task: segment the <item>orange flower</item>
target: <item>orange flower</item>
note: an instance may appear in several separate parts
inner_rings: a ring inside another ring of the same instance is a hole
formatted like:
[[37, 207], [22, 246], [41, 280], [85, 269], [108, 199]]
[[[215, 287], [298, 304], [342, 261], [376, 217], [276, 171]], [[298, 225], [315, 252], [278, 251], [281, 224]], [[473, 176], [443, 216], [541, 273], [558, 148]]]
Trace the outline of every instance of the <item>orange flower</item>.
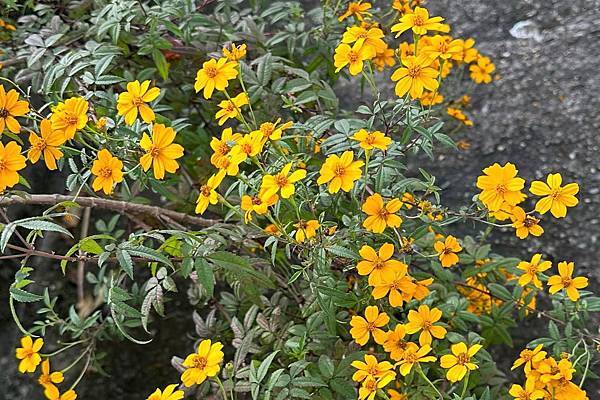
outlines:
[[376, 343], [383, 344], [387, 338], [387, 334], [380, 328], [388, 324], [389, 320], [389, 316], [385, 313], [379, 313], [377, 306], [368, 306], [365, 310], [365, 315], [366, 319], [359, 316], [353, 316], [350, 322], [351, 327], [350, 333], [355, 341], [361, 346], [366, 344], [369, 340], [372, 333]]
[[399, 211], [403, 204], [398, 198], [391, 199], [389, 202], [385, 203], [381, 195], [376, 193], [367, 198], [362, 206], [362, 211], [366, 213], [368, 216], [363, 223], [363, 227], [369, 231], [376, 233], [382, 233], [388, 227], [396, 228], [400, 226], [402, 222], [402, 218], [395, 214]]
[[7, 127], [9, 131], [13, 133], [19, 133], [21, 128], [19, 123], [15, 117], [20, 117], [27, 114], [29, 111], [29, 103], [24, 100], [19, 100], [19, 94], [14, 88], [6, 92], [4, 86], [0, 84], [0, 136]]
[[580, 296], [578, 289], [584, 288], [588, 286], [588, 278], [584, 277], [572, 277], [575, 263], [563, 261], [558, 264], [559, 275], [550, 276], [547, 283], [550, 286], [549, 291], [552, 295], [561, 290], [565, 290], [567, 295], [571, 301], [577, 301]]
[[91, 171], [96, 177], [91, 185], [95, 191], [103, 190], [106, 195], [112, 194], [114, 184], [123, 181], [123, 162], [113, 156], [107, 149], [103, 149], [98, 152], [97, 158], [93, 163]]
[[377, 252], [371, 247], [367, 245], [362, 246], [359, 253], [363, 259], [357, 265], [357, 270], [360, 275], [369, 275], [369, 284], [373, 286], [382, 284], [387, 281], [392, 281], [394, 277], [394, 271], [400, 270], [406, 272], [407, 266], [398, 260], [392, 260], [391, 258], [394, 252], [394, 245], [390, 243], [384, 243]]
[[435, 307], [430, 310], [429, 306], [425, 305], [420, 305], [418, 311], [412, 310], [409, 311], [408, 318], [409, 322], [405, 326], [407, 333], [412, 334], [421, 331], [419, 338], [419, 343], [422, 345], [431, 345], [432, 341], [432, 336], [438, 339], [443, 339], [446, 335], [447, 331], [444, 327], [434, 324], [442, 318], [442, 311]]
[[447, 268], [456, 264], [459, 262], [459, 258], [456, 253], [462, 251], [462, 248], [454, 236], [450, 235], [446, 237], [444, 242], [438, 241], [434, 243], [434, 249], [438, 252], [440, 263], [441, 261], [442, 266]]

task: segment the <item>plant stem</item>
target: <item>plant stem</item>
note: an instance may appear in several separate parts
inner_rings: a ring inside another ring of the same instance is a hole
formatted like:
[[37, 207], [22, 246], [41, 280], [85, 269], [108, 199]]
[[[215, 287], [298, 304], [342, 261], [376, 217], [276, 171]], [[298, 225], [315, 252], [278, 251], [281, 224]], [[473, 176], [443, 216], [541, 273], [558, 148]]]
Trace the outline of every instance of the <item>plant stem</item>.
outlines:
[[227, 395], [224, 387], [221, 381], [218, 376], [216, 376], [214, 377], [221, 391], [223, 396], [223, 400], [227, 400]]
[[470, 370], [467, 370], [467, 373], [465, 377], [464, 382], [463, 388], [461, 393], [460, 400], [463, 400], [466, 393], [469, 381], [470, 374]]
[[439, 397], [440, 400], [444, 400], [444, 398], [440, 391], [437, 388], [425, 374], [422, 369], [420, 365], [417, 366], [417, 371], [422, 378], [432, 387]]

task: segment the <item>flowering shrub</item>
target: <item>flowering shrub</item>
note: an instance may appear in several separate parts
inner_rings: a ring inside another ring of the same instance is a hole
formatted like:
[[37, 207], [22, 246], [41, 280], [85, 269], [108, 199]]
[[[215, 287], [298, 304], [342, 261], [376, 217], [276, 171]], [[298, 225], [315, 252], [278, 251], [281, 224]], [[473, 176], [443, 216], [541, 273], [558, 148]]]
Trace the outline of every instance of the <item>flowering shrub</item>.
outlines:
[[[468, 114], [472, 84], [490, 84], [496, 77], [492, 60], [478, 51], [472, 38], [452, 38], [449, 22], [432, 14], [417, 0], [394, 0], [391, 5], [327, 0], [313, 9], [302, 2], [141, 0], [82, 2], [56, 10], [42, 2], [8, 3], [0, 30], [5, 45], [0, 90], [0, 206], [47, 205], [42, 215], [16, 220], [5, 211], [0, 243], [3, 260], [18, 260], [21, 265], [10, 288], [10, 309], [23, 337], [16, 350], [19, 372], [35, 375], [48, 400], [73, 400], [86, 372], [103, 363], [99, 347], [122, 337], [142, 346], [152, 340], [151, 324], [171, 311], [168, 299], [183, 288], [193, 308], [197, 342], [188, 354], [173, 355], [173, 384], [156, 389], [149, 374], [147, 400], [176, 400], [184, 398], [277, 399], [587, 399], [585, 386], [593, 377], [599, 336], [590, 323], [590, 313], [600, 311], [600, 299], [587, 290], [589, 282], [568, 259], [553, 265], [541, 249], [525, 261], [495, 253], [486, 241], [495, 227], [524, 240], [544, 234], [543, 219], [566, 217], [569, 208], [577, 206], [579, 185], [551, 170], [543, 180], [524, 180], [513, 163], [487, 165], [473, 181], [473, 201], [456, 210], [443, 205], [441, 188], [427, 171], [409, 172], [406, 161], [419, 152], [431, 156], [438, 146], [455, 147], [461, 131], [474, 125]], [[77, 293], [60, 293], [35, 281], [37, 261], [53, 259], [56, 279], [72, 270], [76, 273]], [[66, 192], [39, 194], [49, 187], [31, 187], [25, 175], [34, 168], [64, 178]], [[548, 332], [532, 333], [530, 343], [513, 343], [512, 332], [528, 319], [542, 320]], [[355, 109], [342, 106], [339, 80], [346, 80], [361, 104]], [[25, 324], [15, 310], [16, 301], [34, 309], [39, 319]], [[506, 346], [523, 347], [517, 360], [507, 360]], [[42, 239], [61, 237], [57, 247], [45, 248]]]

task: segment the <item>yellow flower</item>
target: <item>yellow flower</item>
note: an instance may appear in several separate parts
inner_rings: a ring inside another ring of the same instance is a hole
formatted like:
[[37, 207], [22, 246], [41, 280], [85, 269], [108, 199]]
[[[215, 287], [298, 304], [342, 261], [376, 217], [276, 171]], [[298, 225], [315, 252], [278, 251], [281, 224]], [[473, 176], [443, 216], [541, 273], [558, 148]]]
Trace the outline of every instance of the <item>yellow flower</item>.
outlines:
[[375, 27], [371, 28], [367, 28], [360, 26], [353, 26], [347, 28], [345, 33], [343, 34], [341, 42], [348, 44], [359, 42], [364, 46], [370, 47], [374, 53], [385, 50], [387, 46], [383, 40], [384, 34], [382, 30]]
[[520, 239], [524, 239], [530, 234], [534, 236], [541, 236], [544, 232], [543, 228], [539, 224], [540, 220], [532, 216], [526, 214], [524, 210], [520, 207], [516, 206], [512, 208], [510, 216], [512, 222], [512, 226], [516, 229], [516, 234]]
[[392, 139], [386, 136], [383, 132], [377, 131], [368, 131], [364, 129], [360, 129], [350, 138], [357, 141], [360, 143], [360, 147], [366, 150], [379, 149], [385, 151], [389, 146], [392, 142]]
[[417, 57], [413, 56], [409, 56], [401, 60], [404, 66], [395, 70], [391, 77], [392, 81], [397, 82], [395, 86], [395, 92], [397, 96], [402, 97], [408, 92], [413, 100], [419, 98], [423, 95], [424, 88], [430, 91], [436, 91], [439, 85], [437, 78], [440, 72], [431, 67], [431, 59], [421, 55]]
[[20, 361], [18, 369], [22, 373], [30, 372], [29, 373], [35, 372], [36, 368], [42, 361], [39, 353], [44, 343], [43, 338], [38, 338], [34, 341], [29, 335], [21, 338], [20, 342], [22, 347], [16, 349], [16, 358]]
[[445, 97], [436, 91], [433, 92], [427, 91], [422, 94], [419, 100], [423, 106], [431, 106], [443, 103]]
[[543, 345], [541, 344], [537, 346], [532, 350], [530, 349], [525, 349], [521, 351], [518, 359], [512, 364], [511, 370], [515, 369], [522, 365], [524, 365], [525, 374], [529, 374], [530, 371], [541, 361], [545, 358], [547, 353], [544, 351], [542, 351]]
[[396, 228], [402, 224], [402, 218], [396, 214], [402, 206], [402, 202], [397, 198], [392, 199], [386, 203], [384, 201], [381, 195], [376, 193], [366, 199], [361, 208], [368, 216], [363, 223], [363, 227], [369, 231], [376, 233], [382, 233], [387, 227]]
[[399, 361], [403, 359], [404, 352], [408, 345], [408, 342], [405, 341], [406, 333], [404, 325], [400, 324], [397, 324], [394, 330], [388, 332], [386, 338], [385, 342], [383, 344], [384, 350], [390, 354], [390, 358], [395, 361]]
[[219, 169], [226, 171], [227, 175], [236, 176], [239, 172], [239, 165], [245, 160], [245, 155], [239, 153], [235, 154], [231, 153], [229, 155], [219, 158], [215, 166]]
[[392, 25], [391, 32], [397, 32], [395, 37], [412, 28], [413, 33], [417, 35], [425, 35], [429, 31], [437, 31], [446, 33], [450, 31], [448, 25], [441, 23], [445, 19], [438, 16], [430, 18], [428, 9], [416, 6], [412, 13], [406, 14], [401, 17], [398, 24]]
[[357, 360], [354, 361], [350, 364], [358, 370], [352, 375], [352, 380], [356, 382], [361, 382], [368, 378], [373, 378], [377, 379], [382, 377], [389, 373], [394, 367], [390, 362], [386, 361], [379, 362], [375, 356], [368, 354], [364, 355], [364, 362]]
[[260, 215], [266, 214], [268, 210], [268, 207], [276, 203], [278, 199], [278, 195], [274, 195], [267, 197], [263, 194], [259, 194], [258, 196], [243, 195], [241, 199], [241, 209], [245, 211], [245, 224], [252, 220], [252, 213], [255, 212]]
[[350, 332], [353, 339], [361, 346], [366, 344], [369, 340], [371, 333], [373, 336], [376, 343], [383, 344], [387, 338], [387, 334], [380, 328], [388, 324], [389, 320], [389, 316], [384, 312], [380, 314], [377, 306], [368, 306], [365, 310], [365, 318], [358, 316], [353, 316], [350, 322], [351, 327]]
[[536, 388], [536, 378], [527, 378], [525, 385], [525, 387], [515, 384], [510, 387], [509, 394], [514, 397], [515, 400], [539, 400], [544, 398], [545, 394], [543, 390]]
[[438, 241], [434, 243], [434, 248], [438, 254], [438, 257], [443, 267], [447, 268], [453, 266], [459, 262], [459, 258], [456, 253], [462, 251], [462, 248], [455, 237], [450, 235], [445, 238], [444, 242]]
[[103, 149], [98, 152], [97, 158], [93, 163], [91, 170], [92, 174], [96, 176], [92, 184], [93, 189], [96, 191], [103, 190], [106, 195], [112, 194], [114, 184], [123, 181], [123, 162], [113, 156], [107, 149]]
[[462, 342], [451, 345], [451, 350], [452, 354], [445, 355], [440, 358], [440, 363], [441, 367], [448, 370], [446, 374], [447, 379], [451, 382], [457, 382], [463, 379], [468, 371], [474, 370], [479, 367], [471, 361], [472, 357], [484, 346], [477, 344], [475, 344], [467, 348], [466, 344]]
[[55, 386], [49, 386], [44, 389], [44, 394], [48, 400], [74, 400], [78, 397], [75, 391], [71, 389], [65, 392], [61, 395], [58, 388]]
[[140, 146], [147, 152], [140, 158], [140, 163], [144, 171], [148, 171], [151, 165], [153, 166], [153, 174], [156, 179], [164, 179], [165, 172], [173, 173], [179, 168], [179, 164], [175, 160], [183, 156], [184, 150], [182, 146], [173, 142], [176, 134], [173, 128], [160, 124], [154, 124], [152, 128], [152, 139], [145, 132], [140, 142]]
[[410, 372], [414, 365], [424, 362], [432, 362], [436, 361], [436, 357], [426, 355], [432, 350], [430, 346], [426, 344], [419, 348], [415, 343], [409, 342], [406, 347], [405, 351], [404, 351], [402, 360], [398, 364], [400, 367], [400, 372], [403, 376], [407, 376]]
[[63, 373], [58, 371], [52, 372], [50, 366], [50, 361], [51, 360], [47, 359], [41, 362], [41, 368], [42, 372], [38, 380], [39, 384], [45, 388], [52, 386], [56, 386], [54, 384], [62, 383], [64, 379]]
[[180, 400], [184, 398], [184, 392], [180, 390], [175, 390], [178, 386], [175, 384], [168, 385], [162, 392], [159, 388], [149, 396], [146, 400]]
[[29, 111], [29, 103], [24, 100], [19, 100], [19, 94], [14, 88], [6, 92], [4, 86], [0, 84], [0, 136], [7, 127], [9, 131], [13, 133], [19, 133], [21, 128], [20, 124], [15, 117], [20, 117], [26, 115]]
[[224, 170], [219, 170], [218, 174], [215, 174], [210, 177], [205, 185], [201, 186], [200, 191], [198, 198], [196, 202], [197, 204], [195, 210], [196, 214], [203, 214], [206, 210], [209, 204], [217, 204], [218, 200], [218, 195], [215, 189], [219, 186], [226, 174]]
[[197, 94], [203, 88], [203, 94], [205, 99], [210, 99], [215, 89], [221, 91], [228, 87], [229, 80], [237, 78], [238, 73], [237, 62], [231, 61], [223, 57], [218, 60], [212, 59], [203, 63], [203, 66], [197, 73], [194, 87]]
[[219, 364], [222, 362], [224, 355], [222, 351], [223, 345], [219, 342], [212, 343], [211, 340], [203, 340], [199, 345], [196, 353], [193, 353], [187, 356], [183, 363], [183, 365], [186, 369], [181, 376], [181, 380], [186, 387], [189, 387], [195, 384], [200, 384], [205, 381], [208, 377], [212, 377], [217, 375], [220, 369]]
[[234, 61], [232, 62], [238, 61], [246, 56], [247, 51], [247, 47], [246, 44], [242, 44], [238, 46], [234, 45], [236, 44], [232, 42], [230, 50], [225, 47], [222, 49], [223, 53], [223, 55], [230, 61]]
[[480, 56], [475, 64], [470, 65], [469, 69], [472, 80], [478, 84], [485, 83], [489, 83], [493, 80], [491, 75], [495, 70], [495, 66], [488, 57]]
[[278, 236], [280, 235], [280, 232], [276, 225], [272, 224], [270, 224], [264, 228], [264, 231], [267, 233], [271, 235]]
[[292, 163], [287, 163], [280, 172], [274, 175], [263, 175], [261, 189], [265, 191], [265, 196], [271, 196], [280, 192], [281, 197], [286, 199], [292, 196], [295, 192], [295, 188], [294, 183], [298, 182], [306, 177], [306, 170], [302, 169], [298, 169], [290, 174]]
[[15, 185], [19, 182], [19, 176], [18, 171], [26, 167], [26, 158], [21, 153], [21, 147], [15, 141], [11, 141], [5, 145], [0, 142], [0, 192]]
[[278, 118], [275, 123], [269, 122], [262, 123], [257, 131], [252, 132], [260, 132], [262, 136], [263, 143], [270, 139], [271, 140], [277, 140], [281, 139], [284, 131], [292, 127], [293, 123], [291, 120], [280, 125], [279, 124], [282, 119]]
[[402, 42], [399, 46], [397, 52], [400, 59], [404, 59], [410, 56], [415, 56], [414, 45], [414, 44], [406, 42]]
[[88, 102], [84, 99], [80, 97], [74, 97], [59, 103], [55, 108], [50, 120], [51, 120], [53, 129], [61, 131], [66, 140], [73, 139], [76, 131], [85, 127], [88, 120], [87, 113], [89, 106]]
[[579, 276], [580, 277], [572, 277], [575, 263], [563, 261], [558, 264], [558, 270], [559, 274], [552, 276], [548, 279], [547, 284], [550, 286], [549, 291], [552, 295], [561, 290], [565, 290], [570, 300], [574, 302], [578, 300], [580, 296], [578, 289], [582, 289], [588, 286], [588, 278]]
[[155, 120], [155, 115], [153, 111], [146, 103], [149, 103], [155, 100], [160, 94], [160, 89], [156, 87], [150, 88], [150, 80], [146, 80], [141, 83], [137, 80], [127, 83], [127, 91], [120, 94], [118, 98], [117, 105], [118, 115], [124, 116], [126, 125], [132, 125], [135, 121], [139, 113], [144, 122], [149, 123]]
[[518, 170], [516, 169], [515, 165], [511, 163], [506, 163], [503, 167], [496, 163], [491, 166], [487, 167], [483, 170], [484, 175], [478, 177], [477, 182], [477, 187], [482, 190], [478, 197], [490, 211], [498, 211], [506, 203], [513, 206], [518, 204], [524, 200], [525, 196], [521, 191], [525, 183], [524, 179], [517, 177]]
[[447, 330], [443, 327], [438, 325], [434, 325], [442, 316], [442, 312], [437, 308], [430, 309], [428, 305], [420, 305], [418, 311], [410, 310], [407, 317], [409, 322], [405, 326], [407, 333], [412, 334], [421, 331], [419, 338], [419, 342], [421, 346], [426, 345], [431, 345], [432, 341], [432, 336], [438, 339], [442, 339], [446, 336]]
[[254, 157], [259, 154], [262, 150], [263, 146], [262, 135], [260, 132], [254, 131], [250, 133], [245, 135], [244, 135], [238, 140], [232, 149], [231, 152], [232, 157], [239, 157], [241, 161], [244, 161], [248, 158]]
[[465, 40], [461, 39], [457, 39], [462, 47], [460, 53], [453, 54], [452, 60], [459, 62], [463, 62], [468, 64], [474, 61], [478, 58], [479, 52], [474, 48], [475, 40], [471, 38]]
[[524, 271], [520, 277], [518, 281], [519, 285], [525, 287], [527, 284], [532, 283], [539, 289], [542, 289], [542, 284], [538, 276], [538, 274], [543, 272], [549, 269], [552, 265], [550, 261], [541, 261], [541, 254], [534, 254], [530, 262], [522, 261], [518, 264], [517, 268]]
[[370, 377], [365, 380], [362, 385], [359, 389], [359, 400], [374, 400], [376, 395], [377, 391], [381, 389], [394, 380], [396, 375], [394, 372], [391, 371], [379, 379], [372, 378]]
[[385, 48], [381, 49], [376, 52], [375, 56], [372, 60], [373, 64], [374, 64], [378, 71], [383, 71], [387, 65], [390, 67], [396, 64], [395, 52], [392, 48], [391, 50], [386, 44]]
[[241, 138], [243, 136], [239, 133], [233, 133], [231, 128], [227, 128], [223, 130], [220, 140], [214, 136], [211, 140], [210, 145], [214, 152], [211, 156], [210, 160], [213, 165], [217, 167], [219, 163], [219, 159], [227, 155]]
[[220, 110], [216, 112], [215, 118], [218, 119], [218, 125], [220, 126], [224, 124], [228, 119], [232, 118], [236, 118], [241, 115], [241, 107], [248, 104], [249, 100], [247, 95], [244, 91], [235, 97], [230, 100], [224, 100], [219, 103]]
[[334, 57], [334, 65], [336, 68], [335, 72], [337, 73], [343, 68], [348, 65], [350, 74], [354, 76], [359, 74], [363, 71], [364, 61], [371, 59], [376, 55], [374, 48], [366, 45], [361, 41], [357, 41], [351, 48], [348, 44], [343, 43], [336, 47]]
[[310, 239], [316, 236], [316, 233], [320, 226], [319, 222], [316, 220], [310, 220], [306, 221], [301, 219], [298, 223], [294, 224], [295, 229], [296, 227], [295, 239], [299, 242], [303, 242], [308, 239]]
[[362, 21], [365, 16], [369, 16], [372, 14], [367, 11], [371, 8], [371, 4], [367, 2], [363, 3], [362, 0], [357, 1], [349, 3], [349, 4], [345, 13], [341, 15], [338, 19], [340, 22], [351, 16], [355, 16], [358, 20]]
[[341, 189], [346, 192], [348, 192], [354, 187], [354, 182], [360, 178], [362, 173], [360, 168], [364, 165], [364, 161], [354, 161], [354, 153], [351, 151], [345, 151], [341, 157], [334, 155], [330, 155], [320, 169], [320, 175], [317, 182], [320, 185], [328, 182], [328, 189], [331, 194], [336, 193]]
[[535, 195], [544, 197], [537, 202], [535, 209], [539, 213], [544, 214], [550, 211], [554, 217], [559, 218], [565, 217], [567, 212], [567, 207], [573, 207], [578, 204], [578, 200], [575, 196], [579, 191], [579, 187], [577, 183], [569, 183], [562, 187], [562, 177], [560, 173], [549, 174], [547, 178], [547, 183], [537, 181], [531, 183], [530, 192]]
[[454, 56], [461, 53], [462, 49], [462, 45], [461, 41], [453, 39], [448, 36], [436, 35], [430, 38], [430, 43], [426, 46], [423, 47], [423, 53], [433, 58], [440, 58], [444, 60], [449, 60]]
[[410, 302], [413, 298], [420, 301], [429, 295], [430, 291], [429, 291], [428, 287], [433, 283], [434, 279], [430, 278], [419, 281], [417, 281], [411, 278], [414, 285], [415, 283], [415, 288], [414, 292], [410, 292], [404, 293], [403, 298], [405, 302]]
[[364, 276], [369, 275], [369, 285], [373, 286], [380, 285], [387, 281], [391, 281], [395, 278], [394, 271], [398, 270], [406, 272], [407, 268], [406, 264], [399, 261], [391, 259], [394, 253], [394, 245], [390, 243], [384, 243], [377, 252], [372, 247], [364, 244], [359, 251], [359, 253], [363, 259], [357, 264], [357, 270], [360, 275]]
[[402, 268], [395, 268], [391, 275], [386, 275], [382, 276], [382, 280], [378, 282], [374, 280], [373, 283], [374, 288], [371, 295], [376, 299], [382, 298], [389, 294], [389, 302], [392, 307], [401, 307], [404, 300], [404, 294], [410, 295], [412, 293], [416, 290], [416, 286], [412, 281], [411, 277], [407, 276], [406, 273], [408, 266], [405, 264], [401, 263]]
[[401, 393], [395, 390], [391, 389], [388, 390], [388, 395], [390, 399], [391, 400], [409, 400], [408, 395], [404, 393]]
[[462, 110], [458, 109], [459, 108], [448, 107], [447, 110], [447, 114], [452, 117], [463, 123], [464, 125], [469, 126], [473, 126], [473, 122], [464, 114]]

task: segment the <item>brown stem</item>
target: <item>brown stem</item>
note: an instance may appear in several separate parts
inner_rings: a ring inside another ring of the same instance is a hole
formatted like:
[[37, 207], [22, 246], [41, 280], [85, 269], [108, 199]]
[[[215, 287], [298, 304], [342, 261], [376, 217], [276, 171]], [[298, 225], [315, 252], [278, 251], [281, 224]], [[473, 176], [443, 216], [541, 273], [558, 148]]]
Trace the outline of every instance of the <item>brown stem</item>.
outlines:
[[66, 195], [50, 194], [32, 194], [25, 198], [14, 196], [0, 199], [0, 207], [8, 206], [17, 204], [32, 205], [53, 205], [68, 201], [75, 202], [81, 206], [86, 207], [113, 210], [125, 214], [129, 213], [150, 215], [158, 219], [165, 216], [174, 221], [187, 226], [210, 227], [219, 223], [222, 221], [206, 219], [155, 206], [146, 205], [122, 201], [91, 197], [78, 197]]
[[[77, 268], [77, 288], [78, 304], [82, 306], [84, 303], [85, 293], [84, 289], [85, 279], [84, 280], [85, 272], [85, 260], [79, 260]], [[80, 235], [81, 239], [83, 239], [88, 236], [89, 226], [90, 221], [91, 207], [86, 207], [83, 213], [83, 217], [82, 222]], [[83, 256], [84, 254], [82, 250], [79, 250], [79, 255]]]

